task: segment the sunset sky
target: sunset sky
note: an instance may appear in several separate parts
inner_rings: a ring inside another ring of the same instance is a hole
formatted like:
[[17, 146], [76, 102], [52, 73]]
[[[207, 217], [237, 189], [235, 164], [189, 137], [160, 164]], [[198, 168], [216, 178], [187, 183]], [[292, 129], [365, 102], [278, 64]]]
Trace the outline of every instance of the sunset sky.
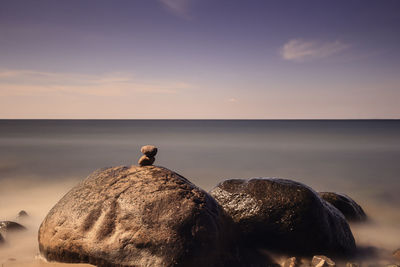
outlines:
[[400, 118], [400, 0], [314, 0], [237, 1], [233, 0], [67, 0], [63, 1], [45, 0], [2, 0], [0, 6], [0, 118], [102, 119], [317, 119]]

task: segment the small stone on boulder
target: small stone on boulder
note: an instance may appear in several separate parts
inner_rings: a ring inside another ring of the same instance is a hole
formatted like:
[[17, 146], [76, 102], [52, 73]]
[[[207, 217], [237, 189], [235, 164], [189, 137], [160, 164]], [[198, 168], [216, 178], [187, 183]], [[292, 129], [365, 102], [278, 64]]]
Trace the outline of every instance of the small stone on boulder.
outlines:
[[138, 162], [139, 166], [149, 166], [153, 164], [155, 160], [155, 158], [153, 157], [149, 157], [145, 155], [143, 155], [139, 160]]
[[336, 266], [335, 262], [334, 262], [329, 258], [325, 256], [321, 255], [318, 255], [314, 256], [311, 262], [311, 266], [314, 267], [334, 267]]
[[342, 254], [353, 254], [356, 248], [355, 241], [349, 226], [342, 213], [330, 204], [320, 198], [318, 194], [306, 185], [293, 181], [274, 178], [254, 178], [249, 180], [239, 179], [231, 179], [218, 184], [210, 193], [233, 219], [242, 235], [242, 242], [249, 246], [264, 248], [310, 255], [320, 253], [331, 255]]
[[359, 221], [364, 221], [368, 218], [367, 217], [364, 211], [361, 206], [348, 196], [344, 194], [342, 194], [331, 192], [319, 192], [320, 197], [331, 204], [343, 213], [343, 214], [348, 221], [355, 221], [361, 222]]
[[156, 155], [158, 150], [157, 147], [156, 147], [152, 145], [146, 145], [142, 147], [141, 150], [142, 153], [150, 158], [155, 156]]

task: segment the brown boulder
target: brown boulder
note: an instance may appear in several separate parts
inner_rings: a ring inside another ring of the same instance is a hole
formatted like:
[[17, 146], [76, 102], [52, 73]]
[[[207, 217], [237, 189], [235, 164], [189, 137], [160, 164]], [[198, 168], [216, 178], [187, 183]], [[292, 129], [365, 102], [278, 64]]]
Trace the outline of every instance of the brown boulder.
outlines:
[[42, 254], [47, 260], [75, 263], [89, 263], [99, 266], [229, 266], [236, 261], [231, 250], [231, 226], [230, 221], [216, 201], [208, 194], [178, 174], [165, 168], [153, 166], [133, 167], [115, 167], [96, 171], [66, 194], [52, 209], [42, 223], [39, 230], [39, 247]]

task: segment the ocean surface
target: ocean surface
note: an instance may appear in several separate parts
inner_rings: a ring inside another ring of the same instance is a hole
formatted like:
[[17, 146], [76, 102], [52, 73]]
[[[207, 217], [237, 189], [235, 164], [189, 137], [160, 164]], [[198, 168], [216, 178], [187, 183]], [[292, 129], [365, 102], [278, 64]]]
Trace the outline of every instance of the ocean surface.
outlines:
[[400, 236], [400, 120], [0, 120], [0, 220], [10, 219], [20, 210], [25, 209], [39, 223], [55, 202], [75, 184], [96, 169], [111, 166], [136, 164], [141, 154], [140, 147], [145, 144], [155, 144], [159, 149], [155, 164], [169, 168], [181, 174], [200, 187], [208, 191], [218, 183], [229, 178], [278, 177], [292, 179], [306, 184], [318, 191], [335, 191], [350, 195], [363, 207], [372, 220], [367, 226], [352, 226], [358, 242], [394, 249], [400, 247], [400, 242], [395, 236]]

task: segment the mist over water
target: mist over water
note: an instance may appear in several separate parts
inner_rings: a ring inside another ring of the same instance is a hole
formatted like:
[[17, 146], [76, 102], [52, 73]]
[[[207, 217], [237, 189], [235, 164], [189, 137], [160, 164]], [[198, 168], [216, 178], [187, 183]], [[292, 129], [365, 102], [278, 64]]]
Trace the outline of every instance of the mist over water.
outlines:
[[19, 210], [25, 210], [32, 216], [27, 224], [29, 233], [24, 236], [23, 246], [16, 250], [10, 244], [0, 250], [0, 262], [7, 266], [18, 266], [6, 259], [13, 258], [29, 260], [34, 258], [37, 252], [37, 228], [51, 207], [75, 184], [96, 169], [111, 166], [136, 164], [140, 154], [140, 147], [145, 144], [155, 144], [159, 149], [155, 164], [177, 171], [200, 187], [208, 191], [221, 181], [230, 178], [273, 177], [289, 178], [306, 184], [318, 191], [335, 191], [347, 194], [356, 200], [365, 210], [371, 220], [368, 224], [351, 225], [358, 244], [378, 246], [388, 250], [400, 249], [400, 213], [398, 208], [400, 204], [400, 163], [400, 121], [395, 120], [307, 121], [248, 121], [150, 120], [75, 120], [62, 121], [58, 120], [0, 120], [0, 220], [14, 220]]

